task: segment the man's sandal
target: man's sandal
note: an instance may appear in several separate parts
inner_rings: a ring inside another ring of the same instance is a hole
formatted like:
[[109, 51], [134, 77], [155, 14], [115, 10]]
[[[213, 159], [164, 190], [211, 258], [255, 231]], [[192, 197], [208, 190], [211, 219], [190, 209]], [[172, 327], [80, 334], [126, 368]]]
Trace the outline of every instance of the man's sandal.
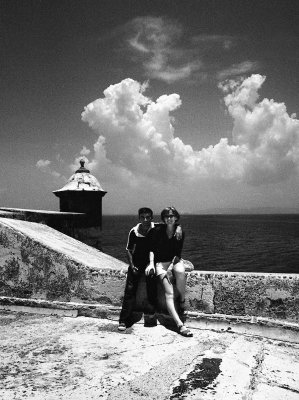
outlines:
[[122, 322], [120, 322], [118, 326], [118, 331], [121, 332], [125, 332], [126, 330], [126, 324]]
[[193, 333], [184, 325], [182, 325], [178, 327], [178, 333], [183, 336], [186, 337], [193, 337]]

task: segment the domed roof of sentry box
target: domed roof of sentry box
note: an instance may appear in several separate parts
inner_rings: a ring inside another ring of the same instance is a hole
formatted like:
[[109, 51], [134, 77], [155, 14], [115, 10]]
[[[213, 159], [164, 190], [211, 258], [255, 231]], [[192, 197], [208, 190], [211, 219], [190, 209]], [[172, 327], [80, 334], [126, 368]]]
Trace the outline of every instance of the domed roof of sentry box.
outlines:
[[85, 161], [80, 159], [80, 167], [69, 179], [67, 183], [64, 187], [52, 192], [55, 194], [60, 192], [71, 191], [98, 191], [105, 192], [102, 188], [98, 180], [92, 175], [88, 169], [84, 167]]

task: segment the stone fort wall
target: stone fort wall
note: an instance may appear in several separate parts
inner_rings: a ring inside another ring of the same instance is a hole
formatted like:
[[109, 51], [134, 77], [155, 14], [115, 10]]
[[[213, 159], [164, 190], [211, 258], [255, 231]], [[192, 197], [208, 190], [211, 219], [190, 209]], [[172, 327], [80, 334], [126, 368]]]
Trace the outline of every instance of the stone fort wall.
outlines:
[[[104, 253], [43, 224], [7, 218], [0, 218], [0, 296], [24, 299], [36, 299], [54, 301], [109, 305], [119, 307], [122, 301], [127, 268], [126, 264]], [[195, 271], [187, 273], [187, 292], [186, 297], [188, 310], [210, 314], [222, 314], [236, 316], [255, 316], [297, 322], [299, 321], [299, 274], [236, 273]], [[151, 311], [146, 298], [144, 282], [141, 282], [135, 307], [135, 311]], [[162, 289], [158, 287], [159, 306], [163, 312], [167, 313]]]
[[93, 216], [83, 213], [40, 210], [33, 210], [13, 208], [8, 208], [0, 207], [0, 217], [12, 219], [16, 219], [44, 224], [80, 241], [90, 246], [101, 249], [101, 237], [102, 233], [101, 226], [95, 224]]

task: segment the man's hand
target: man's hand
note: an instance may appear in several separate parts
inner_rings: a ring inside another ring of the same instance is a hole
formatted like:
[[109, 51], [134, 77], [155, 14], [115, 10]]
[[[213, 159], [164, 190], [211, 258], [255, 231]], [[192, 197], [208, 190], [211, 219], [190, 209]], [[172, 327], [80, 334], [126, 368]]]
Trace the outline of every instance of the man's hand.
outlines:
[[133, 274], [137, 274], [139, 270], [138, 267], [136, 267], [133, 263], [131, 266], [133, 273]]
[[174, 236], [175, 236], [177, 240], [181, 240], [182, 238], [182, 228], [179, 224], [176, 228], [176, 230]]
[[155, 274], [155, 267], [153, 263], [151, 263], [146, 267], [145, 271], [145, 275], [147, 276], [150, 276]]

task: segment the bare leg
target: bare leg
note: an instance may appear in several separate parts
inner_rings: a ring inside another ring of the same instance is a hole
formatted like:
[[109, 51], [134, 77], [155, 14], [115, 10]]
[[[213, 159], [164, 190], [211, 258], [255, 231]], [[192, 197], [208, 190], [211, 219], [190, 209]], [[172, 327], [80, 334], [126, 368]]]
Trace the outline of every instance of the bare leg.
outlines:
[[179, 263], [175, 264], [173, 269], [176, 280], [176, 286], [180, 296], [180, 302], [184, 302], [185, 301], [186, 281], [185, 269], [183, 263], [181, 262], [177, 262]]
[[168, 281], [165, 277], [165, 275], [159, 275], [159, 278], [161, 281], [165, 291], [165, 296], [167, 308], [170, 315], [171, 315], [175, 322], [178, 327], [183, 325], [183, 323], [179, 317], [179, 316], [175, 308], [174, 301], [174, 295], [173, 286]]

